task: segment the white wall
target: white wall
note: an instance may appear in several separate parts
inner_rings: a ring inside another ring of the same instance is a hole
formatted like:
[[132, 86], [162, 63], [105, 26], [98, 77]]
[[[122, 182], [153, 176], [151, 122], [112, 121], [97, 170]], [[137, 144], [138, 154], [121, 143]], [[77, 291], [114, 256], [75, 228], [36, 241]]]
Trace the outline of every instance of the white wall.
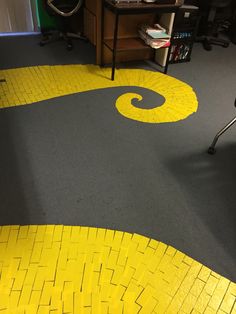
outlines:
[[31, 11], [33, 6], [34, 9], [36, 7], [31, 5], [31, 0], [5, 0], [0, 0], [0, 32], [32, 32], [36, 30], [35, 21], [35, 17], [34, 19], [35, 13]]

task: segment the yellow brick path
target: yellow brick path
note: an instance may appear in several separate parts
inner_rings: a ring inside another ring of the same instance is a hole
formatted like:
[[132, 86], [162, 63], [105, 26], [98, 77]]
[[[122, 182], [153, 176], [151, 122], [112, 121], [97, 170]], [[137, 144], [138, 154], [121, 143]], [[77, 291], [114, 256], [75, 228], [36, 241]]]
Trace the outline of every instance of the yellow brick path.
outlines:
[[6, 226], [0, 227], [0, 314], [26, 314], [93, 313], [97, 314], [168, 313], [200, 313], [213, 314], [236, 313], [236, 284], [223, 277], [172, 247], [152, 239], [135, 234], [96, 228], [47, 225], [38, 226]]
[[117, 98], [116, 104], [116, 108], [119, 113], [127, 118], [146, 123], [154, 123], [175, 122], [185, 119], [198, 110], [198, 104], [197, 99], [192, 87], [185, 83], [172, 77], [161, 73], [138, 69], [123, 69], [117, 70], [115, 82], [110, 80], [110, 68], [103, 68], [93, 65], [66, 65], [64, 66], [39, 66], [6, 70], [0, 71], [0, 78], [4, 79], [7, 81], [0, 83], [0, 108], [30, 104], [40, 101], [65, 95], [104, 88], [108, 88], [122, 86], [135, 86], [145, 88], [162, 95], [165, 99], [164, 103], [160, 106], [151, 103], [153, 109], [144, 109], [136, 107], [132, 104], [132, 99], [142, 100], [142, 96], [136, 93], [126, 93]]

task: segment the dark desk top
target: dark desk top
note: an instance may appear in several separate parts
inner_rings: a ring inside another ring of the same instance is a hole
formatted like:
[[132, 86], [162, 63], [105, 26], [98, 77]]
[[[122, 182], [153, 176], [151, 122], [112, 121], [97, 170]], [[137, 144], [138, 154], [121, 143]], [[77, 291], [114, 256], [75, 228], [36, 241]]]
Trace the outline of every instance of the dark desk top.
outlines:
[[174, 11], [180, 7], [183, 3], [185, 1], [181, 0], [177, 0], [176, 3], [172, 4], [168, 4], [148, 3], [143, 3], [145, 2], [137, 3], [114, 3], [113, 0], [104, 0], [104, 5], [112, 11], [116, 12], [117, 11], [122, 14], [137, 13], [151, 13], [157, 11]]

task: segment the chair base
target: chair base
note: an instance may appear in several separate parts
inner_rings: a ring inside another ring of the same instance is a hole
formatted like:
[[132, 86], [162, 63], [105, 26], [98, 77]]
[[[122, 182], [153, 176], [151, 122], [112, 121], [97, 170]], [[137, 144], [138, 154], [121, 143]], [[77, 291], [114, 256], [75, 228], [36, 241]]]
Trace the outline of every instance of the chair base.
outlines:
[[64, 32], [44, 32], [43, 35], [43, 37], [39, 44], [42, 47], [48, 44], [59, 41], [59, 40], [63, 40], [65, 41], [67, 46], [66, 47], [69, 51], [73, 49], [73, 44], [72, 39], [78, 39], [82, 40], [86, 42], [87, 40], [88, 39], [80, 34], [76, 34]]
[[224, 39], [213, 37], [206, 37], [203, 42], [203, 46], [205, 50], [210, 50], [212, 49], [212, 45], [218, 45], [223, 47], [226, 48], [229, 46], [229, 41]]
[[200, 42], [202, 43], [205, 50], [210, 51], [212, 50], [212, 45], [216, 45], [221, 46], [225, 48], [227, 48], [229, 46], [230, 42], [229, 40], [215, 37], [208, 36], [204, 36], [202, 37], [196, 38], [196, 42]]
[[208, 8], [209, 6], [209, 11], [207, 15], [206, 14], [207, 10], [205, 13], [202, 13], [203, 25], [202, 31], [203, 31], [197, 39], [198, 42], [202, 42], [204, 48], [208, 51], [212, 50], [212, 45], [218, 45], [223, 47], [226, 48], [229, 46], [230, 40], [225, 39], [217, 37], [221, 34], [222, 30], [224, 31], [229, 28], [228, 27], [229, 25], [226, 19], [221, 17], [217, 18], [217, 10], [220, 9], [225, 8], [230, 4], [230, 0], [221, 1], [215, 0], [217, 1], [211, 1], [210, 4], [207, 4]]

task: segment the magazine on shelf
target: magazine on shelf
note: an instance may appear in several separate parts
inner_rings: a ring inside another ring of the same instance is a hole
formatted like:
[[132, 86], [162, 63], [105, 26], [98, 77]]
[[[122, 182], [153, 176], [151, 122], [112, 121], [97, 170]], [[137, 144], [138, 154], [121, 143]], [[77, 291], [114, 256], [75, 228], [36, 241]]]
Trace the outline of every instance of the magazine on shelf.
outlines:
[[154, 26], [153, 27], [145, 24], [144, 25], [140, 25], [142, 26], [140, 27], [142, 31], [151, 37], [155, 39], [159, 39], [163, 38], [167, 39], [171, 37], [169, 36], [171, 35], [167, 34], [166, 29], [162, 27], [162, 26], [158, 24], [154, 24]]
[[139, 35], [142, 40], [148, 45], [153, 48], [156, 49], [164, 47], [169, 47], [170, 45], [170, 39], [155, 39], [150, 36], [142, 30], [139, 30]]

